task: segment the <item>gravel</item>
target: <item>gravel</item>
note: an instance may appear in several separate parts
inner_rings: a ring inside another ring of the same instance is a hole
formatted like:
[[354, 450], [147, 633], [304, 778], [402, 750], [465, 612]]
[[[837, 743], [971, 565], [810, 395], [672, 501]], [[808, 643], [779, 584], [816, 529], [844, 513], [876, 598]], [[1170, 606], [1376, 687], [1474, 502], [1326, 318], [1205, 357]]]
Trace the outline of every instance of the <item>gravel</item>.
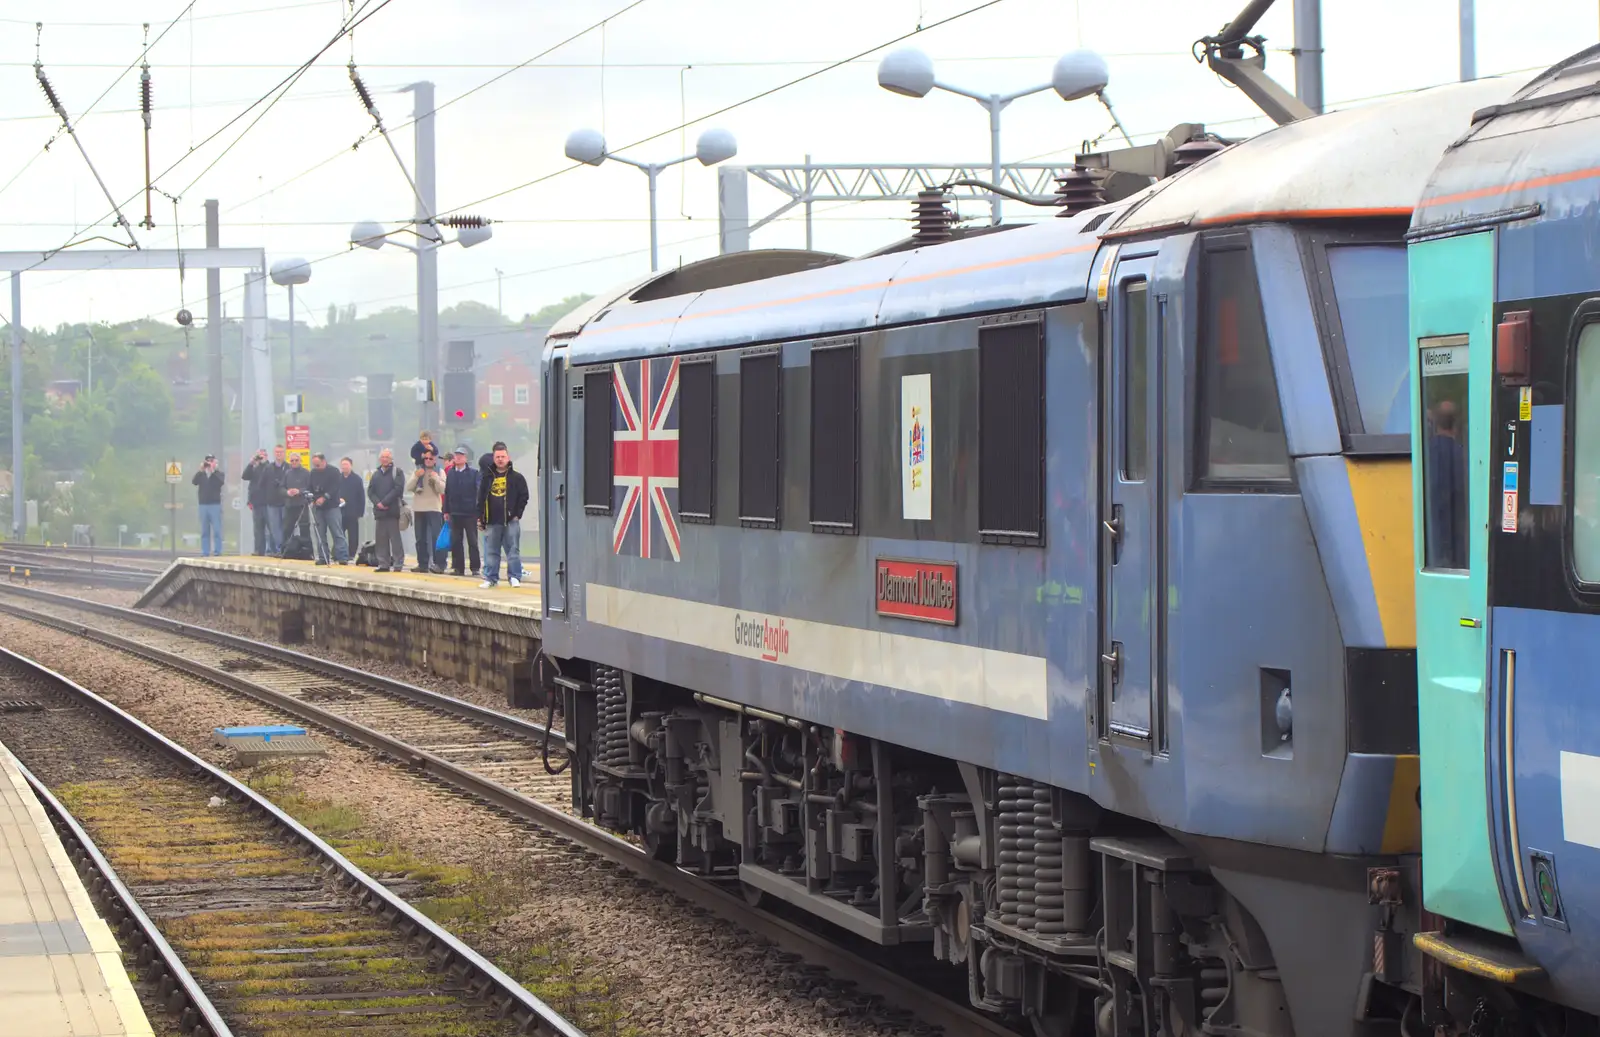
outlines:
[[[306, 796], [356, 808], [374, 832], [429, 862], [460, 865], [501, 879], [493, 926], [475, 942], [489, 955], [540, 954], [553, 945], [571, 947], [584, 982], [608, 987], [620, 1012], [615, 1027], [590, 1033], [803, 1037], [849, 1033], [872, 1037], [923, 1032], [889, 1017], [847, 986], [791, 963], [790, 957], [712, 917], [695, 915], [677, 898], [562, 844], [552, 849], [552, 837], [352, 746], [326, 738], [327, 757], [297, 763], [295, 787]], [[211, 744], [211, 730], [223, 725], [281, 721], [283, 716], [193, 679], [25, 621], [0, 616], [0, 644], [25, 646], [28, 655], [104, 695], [208, 760], [226, 767], [229, 753]]]

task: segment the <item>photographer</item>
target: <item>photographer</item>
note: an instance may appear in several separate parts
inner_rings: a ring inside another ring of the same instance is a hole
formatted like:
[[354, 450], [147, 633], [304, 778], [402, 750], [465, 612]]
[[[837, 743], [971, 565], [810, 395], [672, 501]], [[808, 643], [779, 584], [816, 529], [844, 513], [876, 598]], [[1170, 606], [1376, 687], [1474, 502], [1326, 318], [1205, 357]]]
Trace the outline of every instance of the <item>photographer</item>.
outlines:
[[411, 505], [417, 562], [414, 572], [443, 573], [443, 566], [435, 564], [436, 541], [442, 527], [443, 517], [442, 497], [445, 487], [444, 477], [436, 466], [436, 455], [430, 443], [425, 447], [421, 457], [421, 466], [408, 481], [408, 488], [411, 494]]
[[259, 556], [278, 553], [280, 546], [277, 541], [279, 531], [271, 520], [271, 507], [275, 501], [280, 477], [277, 471], [269, 460], [265, 449], [258, 449], [250, 462], [241, 474], [242, 480], [249, 484], [247, 495], [247, 504], [251, 512], [254, 534], [254, 555]]
[[197, 487], [201, 548], [202, 557], [222, 555], [222, 515], [221, 498], [224, 476], [214, 455], [207, 455], [200, 468], [192, 478], [192, 484]]
[[[328, 466], [323, 452], [312, 455], [312, 468], [309, 481], [309, 494], [311, 498], [312, 532], [313, 547], [317, 566], [328, 565], [332, 561], [340, 565], [348, 564], [349, 556], [346, 536], [341, 511], [342, 476], [338, 470]], [[330, 533], [333, 543], [331, 558], [328, 543]]]

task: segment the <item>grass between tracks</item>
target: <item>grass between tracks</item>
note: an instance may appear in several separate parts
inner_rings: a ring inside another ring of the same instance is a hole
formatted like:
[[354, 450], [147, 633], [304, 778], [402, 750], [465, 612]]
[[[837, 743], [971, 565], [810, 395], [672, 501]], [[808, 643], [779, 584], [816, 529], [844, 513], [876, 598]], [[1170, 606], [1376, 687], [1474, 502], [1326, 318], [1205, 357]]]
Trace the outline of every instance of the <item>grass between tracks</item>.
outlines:
[[[420, 911], [489, 958], [493, 963], [584, 1031], [596, 1037], [641, 1037], [642, 1031], [628, 1023], [624, 982], [604, 971], [608, 967], [584, 958], [562, 926], [530, 919], [531, 912], [524, 912], [528, 890], [539, 883], [534, 864], [522, 853], [508, 847], [469, 867], [429, 860], [405, 847], [393, 833], [383, 831], [356, 807], [315, 797], [298, 784], [291, 765], [279, 763], [253, 769], [244, 780], [326, 841], [358, 867], [388, 885], [401, 887], [402, 895]], [[258, 978], [241, 974], [241, 981]]]

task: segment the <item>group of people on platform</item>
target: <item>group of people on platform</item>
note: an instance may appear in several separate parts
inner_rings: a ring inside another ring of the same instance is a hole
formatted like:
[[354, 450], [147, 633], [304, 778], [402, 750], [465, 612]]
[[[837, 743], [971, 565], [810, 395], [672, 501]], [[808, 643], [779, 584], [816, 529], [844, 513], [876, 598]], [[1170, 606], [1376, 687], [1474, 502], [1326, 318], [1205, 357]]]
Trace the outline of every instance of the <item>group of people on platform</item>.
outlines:
[[[481, 575], [483, 589], [499, 583], [502, 559], [510, 586], [520, 586], [523, 575], [520, 553], [520, 522], [530, 498], [526, 479], [514, 468], [505, 444], [500, 441], [473, 466], [463, 445], [442, 462], [428, 432], [424, 431], [412, 448], [413, 472], [396, 466], [391, 449], [381, 450], [377, 468], [364, 484], [348, 456], [331, 468], [324, 453], [312, 453], [310, 469], [287, 460], [284, 445], [274, 446], [272, 459], [259, 449], [241, 475], [249, 487], [246, 500], [252, 514], [255, 556], [292, 556], [309, 548], [318, 565], [351, 565], [356, 557], [363, 517], [370, 502], [375, 525], [374, 572], [400, 572], [407, 566], [401, 531], [408, 522], [414, 528], [416, 572], [446, 573], [446, 560], [455, 576]], [[208, 456], [191, 482], [198, 488], [202, 555], [222, 554], [221, 500], [224, 477], [214, 457]], [[481, 565], [479, 532], [484, 534]]]

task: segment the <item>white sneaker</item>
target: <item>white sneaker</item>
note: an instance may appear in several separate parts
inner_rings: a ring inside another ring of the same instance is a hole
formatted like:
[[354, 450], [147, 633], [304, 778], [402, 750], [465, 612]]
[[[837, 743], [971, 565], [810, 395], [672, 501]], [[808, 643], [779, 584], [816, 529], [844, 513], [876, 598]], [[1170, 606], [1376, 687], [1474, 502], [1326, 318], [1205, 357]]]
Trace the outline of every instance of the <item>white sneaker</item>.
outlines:
[[491, 589], [496, 586], [495, 582], [484, 580], [479, 585], [480, 589]]
[[521, 582], [518, 578], [512, 577], [509, 580], [509, 585], [514, 588], [521, 586]]

